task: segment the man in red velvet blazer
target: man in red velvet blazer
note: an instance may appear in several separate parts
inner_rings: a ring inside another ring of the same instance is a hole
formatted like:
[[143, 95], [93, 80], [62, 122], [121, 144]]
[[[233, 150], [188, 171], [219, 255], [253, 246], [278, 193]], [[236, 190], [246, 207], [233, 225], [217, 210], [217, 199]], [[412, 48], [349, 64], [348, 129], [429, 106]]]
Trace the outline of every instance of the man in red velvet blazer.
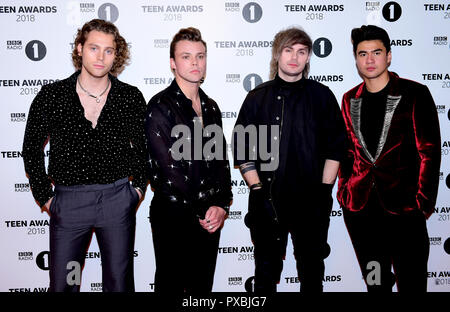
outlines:
[[[347, 160], [341, 163], [339, 185], [337, 198], [343, 209], [345, 222], [351, 238], [367, 287], [369, 291], [392, 291], [392, 286], [396, 281], [399, 292], [418, 291], [425, 292], [427, 288], [427, 266], [429, 251], [429, 240], [425, 221], [433, 212], [438, 190], [440, 163], [440, 133], [438, 117], [433, 99], [427, 87], [416, 82], [400, 78], [397, 74], [387, 71], [391, 61], [390, 40], [386, 31], [376, 26], [369, 25], [353, 29], [352, 34], [353, 48], [357, 69], [364, 82], [344, 94], [342, 104], [342, 113], [345, 121], [349, 144]], [[395, 274], [390, 273], [392, 264]]]

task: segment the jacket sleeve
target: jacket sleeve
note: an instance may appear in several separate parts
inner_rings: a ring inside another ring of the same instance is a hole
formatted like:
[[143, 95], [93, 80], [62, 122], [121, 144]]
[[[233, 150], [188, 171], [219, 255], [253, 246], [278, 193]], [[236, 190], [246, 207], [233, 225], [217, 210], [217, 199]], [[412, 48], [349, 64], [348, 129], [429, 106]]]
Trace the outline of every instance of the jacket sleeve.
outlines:
[[145, 193], [147, 184], [146, 167], [147, 152], [144, 128], [144, 122], [146, 107], [146, 102], [141, 92], [136, 88], [134, 88], [131, 95], [135, 100], [134, 105], [131, 109], [130, 115], [131, 119], [128, 124], [129, 130], [129, 135], [132, 148], [132, 157], [131, 164], [133, 179], [132, 183], [133, 187], [138, 187]]
[[227, 154], [227, 143], [223, 131], [222, 116], [219, 108], [215, 103], [213, 104], [216, 108], [216, 123], [222, 130], [223, 154], [221, 160], [215, 160], [216, 163], [218, 184], [220, 189], [215, 199], [214, 205], [221, 207], [228, 213], [233, 197], [231, 181], [230, 165]]
[[251, 142], [252, 134], [257, 134], [256, 125], [254, 121], [255, 117], [254, 118], [253, 108], [255, 104], [253, 98], [251, 91], [247, 95], [240, 109], [232, 134], [232, 143], [231, 143], [233, 151], [234, 166], [238, 167], [243, 164], [250, 162], [254, 162], [256, 159], [256, 142]]
[[422, 86], [419, 90], [414, 105], [412, 114], [416, 145], [420, 160], [420, 168], [418, 184], [418, 192], [416, 196], [418, 207], [428, 218], [433, 212], [436, 201], [439, 183], [439, 174], [441, 158], [441, 151], [440, 149], [441, 143], [439, 121], [436, 109], [435, 104], [429, 90], [426, 86]]
[[342, 101], [341, 109], [344, 122], [345, 126], [346, 136], [346, 149], [344, 157], [341, 162], [338, 174], [339, 179], [338, 186], [337, 199], [343, 207], [343, 192], [350, 177], [352, 173], [355, 154], [354, 149], [354, 145], [351, 139], [351, 130], [352, 125], [351, 124], [348, 104], [348, 100], [344, 94]]
[[193, 197], [189, 186], [190, 184], [188, 180], [189, 161], [181, 160], [176, 160], [172, 157], [171, 148], [176, 139], [171, 136], [172, 125], [169, 119], [166, 108], [163, 104], [157, 102], [164, 100], [163, 99], [153, 97], [148, 104], [145, 120], [145, 133], [147, 144], [149, 158], [148, 159], [148, 173], [151, 186], [153, 188], [162, 194], [168, 199], [173, 202], [191, 201]]
[[28, 116], [23, 142], [22, 153], [25, 170], [28, 176], [33, 196], [41, 208], [49, 199], [55, 195], [52, 187], [52, 182], [46, 171], [44, 156], [44, 148], [48, 141], [50, 129], [49, 124], [49, 115], [47, 111], [49, 103], [50, 91], [46, 85], [44, 85], [31, 104]]
[[324, 157], [327, 159], [342, 162], [346, 156], [347, 146], [347, 136], [343, 118], [339, 105], [333, 93], [328, 88], [328, 97], [326, 104], [325, 110], [322, 115], [323, 115], [323, 125], [325, 141]]

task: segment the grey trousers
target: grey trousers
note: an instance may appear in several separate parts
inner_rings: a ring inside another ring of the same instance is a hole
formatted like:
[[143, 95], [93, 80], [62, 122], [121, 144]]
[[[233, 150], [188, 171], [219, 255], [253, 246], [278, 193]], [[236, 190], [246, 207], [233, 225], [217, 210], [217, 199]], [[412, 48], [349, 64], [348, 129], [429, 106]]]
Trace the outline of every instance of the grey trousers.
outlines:
[[93, 233], [95, 232], [101, 255], [103, 292], [129, 292], [134, 291], [134, 276], [133, 267], [135, 228], [136, 224], [135, 209], [139, 199], [138, 194], [128, 181], [127, 177], [110, 184], [104, 184], [69, 186], [56, 185], [55, 190], [56, 194], [50, 206], [50, 253], [49, 257], [50, 279], [50, 292], [75, 292], [80, 291], [81, 273]]

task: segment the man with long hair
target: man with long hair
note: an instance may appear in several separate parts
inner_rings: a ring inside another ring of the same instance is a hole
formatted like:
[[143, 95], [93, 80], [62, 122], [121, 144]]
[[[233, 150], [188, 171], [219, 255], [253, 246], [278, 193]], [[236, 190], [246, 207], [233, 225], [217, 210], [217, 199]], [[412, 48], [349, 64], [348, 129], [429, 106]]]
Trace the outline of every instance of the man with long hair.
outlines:
[[[33, 195], [41, 208], [50, 214], [50, 291], [79, 291], [81, 275], [86, 253], [94, 231], [100, 248], [102, 264], [103, 291], [134, 291], [133, 259], [134, 255], [135, 213], [139, 199], [144, 195], [147, 182], [145, 172], [146, 155], [143, 125], [145, 109], [145, 99], [138, 89], [120, 81], [116, 77], [124, 68], [129, 58], [127, 43], [113, 24], [99, 19], [95, 19], [86, 23], [77, 33], [72, 56], [73, 64], [77, 71], [68, 78], [43, 87], [31, 104], [23, 145], [23, 155], [26, 173], [28, 174]], [[44, 146], [50, 141], [50, 157], [47, 173], [44, 161]]]
[[[273, 44], [270, 68], [270, 81], [261, 84], [249, 92], [240, 110], [235, 127], [233, 142], [235, 164], [240, 170], [250, 189], [248, 212], [245, 218], [254, 245], [255, 267], [255, 292], [276, 292], [276, 285], [280, 280], [289, 232], [292, 239], [300, 283], [302, 292], [321, 292], [324, 273], [324, 260], [330, 252], [327, 240], [330, 213], [332, 206], [332, 190], [336, 177], [340, 161], [344, 154], [345, 130], [337, 101], [328, 87], [307, 78], [312, 49], [312, 40], [302, 29], [292, 27], [276, 34]], [[242, 142], [237, 135], [239, 129], [251, 127], [256, 130], [254, 136], [260, 140], [255, 145], [247, 138]], [[270, 152], [273, 157], [264, 157], [264, 144], [279, 148]], [[278, 166], [269, 166], [273, 162]]]

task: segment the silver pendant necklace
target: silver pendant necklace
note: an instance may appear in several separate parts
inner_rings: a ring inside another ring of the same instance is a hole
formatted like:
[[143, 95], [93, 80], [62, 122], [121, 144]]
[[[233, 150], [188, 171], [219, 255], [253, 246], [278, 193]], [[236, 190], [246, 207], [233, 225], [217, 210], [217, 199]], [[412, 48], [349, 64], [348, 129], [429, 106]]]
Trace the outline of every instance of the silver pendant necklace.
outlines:
[[110, 85], [110, 79], [108, 79], [108, 83], [107, 86], [103, 92], [97, 96], [94, 95], [90, 93], [90, 92], [83, 88], [79, 79], [79, 77], [78, 76], [77, 81], [80, 87], [86, 94], [95, 99], [97, 103], [100, 103], [101, 99], [101, 97], [108, 89]]

